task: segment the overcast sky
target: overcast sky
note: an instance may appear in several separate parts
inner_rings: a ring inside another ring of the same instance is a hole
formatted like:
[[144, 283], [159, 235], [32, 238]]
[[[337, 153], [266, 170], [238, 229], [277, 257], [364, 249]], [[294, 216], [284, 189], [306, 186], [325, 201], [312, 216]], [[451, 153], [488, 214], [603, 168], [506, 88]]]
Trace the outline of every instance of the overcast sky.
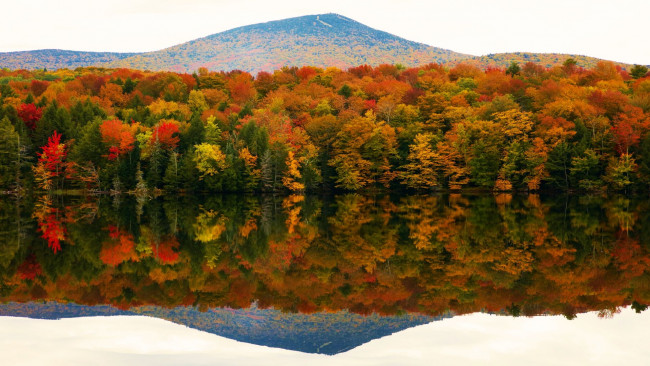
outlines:
[[415, 41], [474, 55], [513, 51], [573, 53], [630, 63], [650, 64], [647, 18], [650, 11], [650, 0], [546, 0], [542, 1], [504, 0], [323, 0], [317, 1], [299, 0], [99, 0], [3, 0], [0, 27], [0, 51], [11, 51], [53, 48], [89, 51], [120, 51], [127, 52], [152, 51], [243, 25], [304, 15], [333, 12], [349, 17], [367, 25]]

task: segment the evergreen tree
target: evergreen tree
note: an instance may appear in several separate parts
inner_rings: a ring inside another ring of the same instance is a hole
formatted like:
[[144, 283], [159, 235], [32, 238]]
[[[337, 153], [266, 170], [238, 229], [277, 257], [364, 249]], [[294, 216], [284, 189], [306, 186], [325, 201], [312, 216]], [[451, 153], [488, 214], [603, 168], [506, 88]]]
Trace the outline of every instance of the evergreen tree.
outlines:
[[203, 122], [200, 117], [200, 113], [193, 113], [189, 121], [190, 125], [186, 132], [180, 136], [179, 148], [181, 152], [188, 151], [191, 147], [199, 144], [204, 141], [205, 135], [205, 127]]
[[19, 135], [15, 130], [9, 119], [6, 117], [0, 120], [0, 190], [5, 190], [13, 186], [16, 182], [19, 176], [20, 166], [20, 139]]
[[642, 78], [646, 76], [648, 72], [648, 67], [640, 65], [634, 65], [630, 70], [630, 76], [631, 76], [635, 79], [637, 79]]
[[172, 151], [170, 155], [169, 161], [166, 168], [165, 173], [163, 180], [164, 185], [164, 189], [170, 191], [175, 191], [179, 186], [179, 164], [178, 153]]
[[521, 69], [517, 62], [513, 61], [512, 61], [510, 65], [506, 70], [506, 74], [509, 75], [513, 76], [518, 75], [521, 71]]
[[101, 166], [103, 158], [102, 155], [105, 154], [105, 148], [100, 130], [102, 122], [101, 118], [96, 118], [90, 123], [83, 127], [80, 133], [80, 137], [74, 145], [70, 155], [72, 160], [80, 162], [91, 162], [96, 166]]
[[130, 94], [135, 88], [137, 84], [129, 77], [128, 77], [122, 86], [122, 90], [123, 94]]
[[160, 143], [156, 140], [151, 148], [151, 152], [149, 158], [149, 163], [147, 173], [147, 182], [150, 187], [157, 188], [161, 185], [164, 169], [166, 165], [166, 151], [162, 148]]

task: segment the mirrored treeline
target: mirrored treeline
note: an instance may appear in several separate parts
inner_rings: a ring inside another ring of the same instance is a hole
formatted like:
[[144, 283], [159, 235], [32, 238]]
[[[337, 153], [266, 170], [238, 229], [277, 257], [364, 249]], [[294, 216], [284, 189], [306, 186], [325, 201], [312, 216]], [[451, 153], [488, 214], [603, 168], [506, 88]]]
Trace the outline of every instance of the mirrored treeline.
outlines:
[[4, 197], [0, 201], [0, 297], [2, 302], [21, 303], [48, 301], [86, 305], [107, 305], [126, 311], [149, 306], [171, 309], [187, 306], [201, 312], [219, 308], [242, 309], [253, 307], [292, 313], [336, 312], [345, 310], [351, 314], [399, 315], [404, 313], [437, 316], [485, 311], [516, 316], [521, 315], [562, 314], [570, 318], [581, 312], [598, 311], [604, 316], [612, 316], [621, 306], [631, 306], [641, 312], [650, 301], [650, 212], [647, 199], [618, 196], [457, 195], [401, 196], [349, 194], [331, 197], [305, 196], [253, 196], [167, 197], [155, 200], [137, 200], [130, 197], [81, 197], [59, 196], [28, 197], [20, 201]]

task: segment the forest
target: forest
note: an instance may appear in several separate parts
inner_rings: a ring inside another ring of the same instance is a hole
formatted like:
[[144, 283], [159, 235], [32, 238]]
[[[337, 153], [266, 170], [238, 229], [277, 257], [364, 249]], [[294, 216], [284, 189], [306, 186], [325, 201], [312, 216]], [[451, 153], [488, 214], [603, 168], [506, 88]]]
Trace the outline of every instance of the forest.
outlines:
[[145, 196], [171, 192], [309, 192], [382, 191], [427, 192], [439, 190], [522, 191], [646, 192], [650, 186], [650, 82], [646, 66], [635, 66], [628, 69], [604, 61], [587, 70], [570, 58], [562, 65], [548, 68], [532, 63], [483, 70], [465, 63], [448, 68], [435, 64], [410, 69], [399, 65], [361, 66], [343, 70], [337, 68], [295, 67], [252, 75], [243, 71], [213, 72], [201, 67], [195, 74], [95, 68], [50, 71], [0, 70], [0, 191], [19, 193], [36, 191], [130, 192]]

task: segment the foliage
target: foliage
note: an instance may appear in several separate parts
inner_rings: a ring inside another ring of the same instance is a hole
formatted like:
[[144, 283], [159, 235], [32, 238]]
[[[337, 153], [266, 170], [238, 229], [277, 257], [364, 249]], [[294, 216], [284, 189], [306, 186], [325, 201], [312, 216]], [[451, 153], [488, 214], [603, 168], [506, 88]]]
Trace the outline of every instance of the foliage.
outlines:
[[14, 172], [1, 182], [3, 191], [15, 184], [17, 174], [27, 187], [34, 183], [42, 189], [67, 188], [111, 190], [136, 191], [138, 165], [148, 188], [165, 191], [258, 192], [264, 191], [287, 192], [346, 190], [451, 190], [522, 191], [563, 190], [636, 192], [650, 188], [648, 144], [650, 128], [650, 80], [639, 71], [632, 75], [615, 63], [599, 62], [587, 70], [578, 58], [563, 58], [560, 66], [549, 67], [511, 59], [509, 69], [490, 68], [483, 70], [469, 64], [459, 64], [448, 70], [436, 63], [409, 69], [397, 65], [361, 66], [345, 70], [307, 66], [297, 69], [288, 67], [254, 76], [243, 71], [215, 72], [203, 68], [195, 75], [122, 69], [77, 69], [73, 71], [0, 71], [13, 81], [2, 86], [0, 114], [17, 133], [20, 147], [11, 150]]

